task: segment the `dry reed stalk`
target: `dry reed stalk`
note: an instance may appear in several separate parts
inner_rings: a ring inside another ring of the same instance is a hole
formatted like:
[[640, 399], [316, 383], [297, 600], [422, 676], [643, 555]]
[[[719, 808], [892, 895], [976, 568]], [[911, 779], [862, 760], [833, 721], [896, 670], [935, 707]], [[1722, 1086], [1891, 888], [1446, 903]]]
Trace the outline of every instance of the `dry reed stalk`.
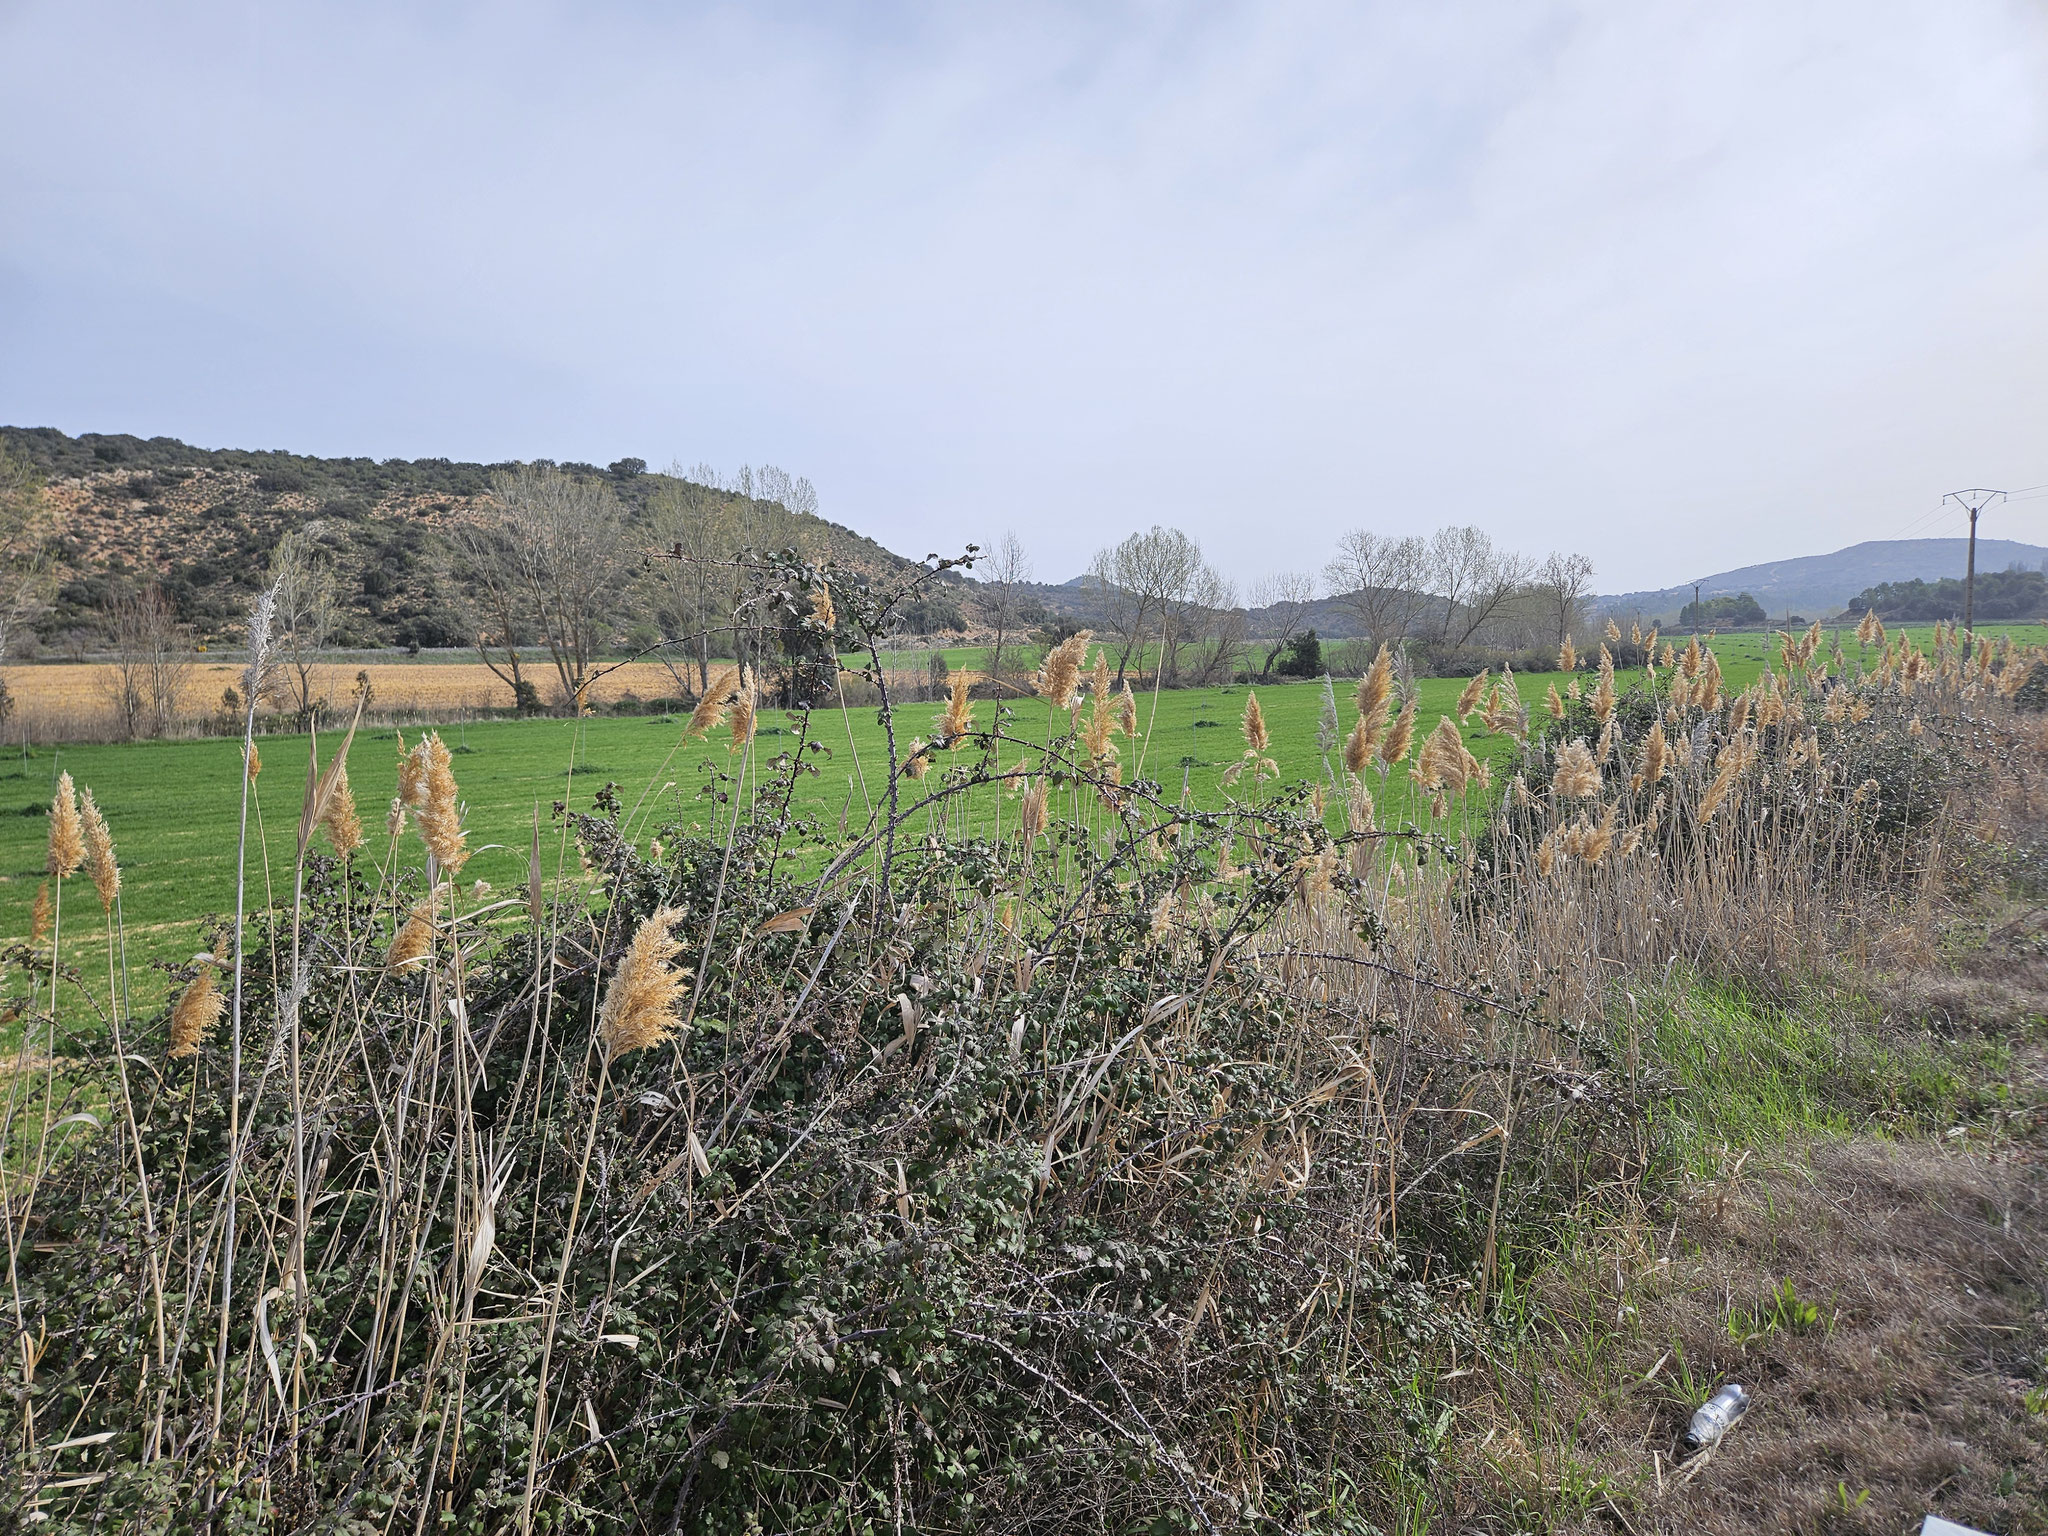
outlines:
[[811, 622], [828, 633], [836, 629], [836, 614], [829, 586], [821, 585], [811, 594]]
[[626, 1054], [659, 1044], [671, 1038], [679, 1025], [678, 1006], [691, 972], [669, 964], [683, 946], [669, 931], [684, 915], [680, 909], [662, 908], [641, 922], [612, 976], [598, 1016], [599, 1035], [605, 1047], [607, 1064]]
[[198, 972], [182, 991], [173, 1007], [170, 1021], [168, 1057], [175, 1060], [197, 1055], [204, 1040], [218, 1023], [226, 1005], [210, 963], [203, 963]]
[[81, 816], [88, 872], [103, 906], [103, 912], [110, 912], [121, 888], [121, 878], [109, 827], [96, 804], [89, 786], [81, 796]]

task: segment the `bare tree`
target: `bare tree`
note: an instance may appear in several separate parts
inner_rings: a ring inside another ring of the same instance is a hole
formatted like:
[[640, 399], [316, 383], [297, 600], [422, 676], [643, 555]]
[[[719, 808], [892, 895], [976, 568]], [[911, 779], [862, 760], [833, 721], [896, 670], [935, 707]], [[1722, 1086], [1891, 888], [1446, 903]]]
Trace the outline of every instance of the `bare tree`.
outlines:
[[704, 465], [693, 471], [670, 470], [671, 482], [658, 490], [649, 505], [655, 539], [679, 558], [657, 563], [663, 596], [659, 618], [665, 637], [672, 642], [660, 655], [684, 693], [697, 695], [710, 686], [713, 634], [729, 620], [732, 572], [720, 569], [718, 562], [735, 554], [742, 539], [732, 504], [702, 477], [713, 473]]
[[1542, 596], [1555, 629], [1554, 642], [1561, 646], [1565, 638], [1579, 625], [1585, 597], [1589, 589], [1594, 569], [1592, 561], [1586, 555], [1552, 552], [1539, 566], [1531, 584], [1532, 590]]
[[1200, 606], [1204, 574], [1211, 575], [1196, 541], [1179, 529], [1155, 526], [1147, 532], [1132, 534], [1117, 546], [1099, 551], [1090, 566], [1089, 585], [1102, 602], [1105, 623], [1122, 644], [1116, 670], [1121, 682], [1136, 651], [1142, 669], [1144, 638], [1156, 627], [1161, 639], [1161, 666], [1171, 679], [1179, 644], [1186, 634], [1189, 609]]
[[469, 625], [478, 658], [512, 690], [514, 709], [525, 711], [539, 708], [538, 690], [524, 674], [520, 646], [530, 642], [524, 611], [525, 588], [518, 578], [520, 566], [517, 552], [509, 547], [512, 535], [501, 521], [457, 525], [454, 542], [461, 555]]
[[166, 735], [176, 722], [180, 702], [196, 664], [189, 628], [181, 623], [159, 586], [153, 583], [139, 592], [115, 598], [109, 610], [113, 664], [102, 676], [101, 686], [114, 712], [117, 727], [124, 738]]
[[1270, 677], [1275, 660], [1301, 629], [1319, 596], [1316, 578], [1309, 573], [1283, 572], [1261, 578], [1249, 589], [1249, 607], [1267, 612], [1266, 648], [1259, 670], [1261, 677]]
[[990, 619], [995, 631], [989, 669], [989, 681], [1001, 685], [1003, 652], [1011, 636], [1021, 627], [1023, 594], [1021, 589], [1032, 580], [1032, 565], [1028, 554], [1015, 532], [1005, 530], [984, 562], [984, 580]]
[[1427, 555], [1427, 591], [1443, 608], [1434, 625], [1439, 643], [1465, 646], [1526, 583], [1533, 567], [1526, 557], [1499, 548], [1483, 530], [1473, 526], [1447, 526], [1430, 537]]
[[618, 504], [609, 484], [549, 467], [524, 465], [494, 476], [487, 524], [501, 536], [472, 545], [473, 552], [505, 563], [495, 577], [519, 594], [519, 610], [548, 652], [556, 672], [562, 702], [580, 714], [592, 667], [609, 633], [631, 563]]
[[301, 728], [309, 725], [326, 700], [316, 697], [316, 669], [331, 638], [338, 612], [332, 568], [317, 540], [317, 523], [287, 534], [273, 552], [269, 574], [278, 596], [272, 632], [280, 661], [277, 673], [287, 691], [287, 702]]
[[1208, 686], [1230, 682], [1237, 670], [1237, 663], [1245, 648], [1248, 627], [1246, 611], [1237, 604], [1235, 590], [1227, 581], [1211, 572], [1219, 584], [1214, 603], [1195, 616], [1196, 626], [1188, 637], [1184, 658], [1177, 658], [1185, 666], [1181, 678], [1195, 686]]
[[1333, 600], [1350, 612], [1372, 646], [1386, 644], [1396, 647], [1412, 633], [1424, 601], [1426, 550], [1422, 540], [1413, 537], [1397, 538], [1360, 528], [1341, 537], [1336, 554], [1325, 568], [1325, 579]]

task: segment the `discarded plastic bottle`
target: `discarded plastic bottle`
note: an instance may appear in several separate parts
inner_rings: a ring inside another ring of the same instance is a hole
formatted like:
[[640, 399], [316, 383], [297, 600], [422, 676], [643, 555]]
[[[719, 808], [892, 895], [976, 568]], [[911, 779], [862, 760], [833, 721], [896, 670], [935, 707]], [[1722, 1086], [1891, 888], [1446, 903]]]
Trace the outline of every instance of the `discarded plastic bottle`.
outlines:
[[1684, 1438], [1687, 1449], [1699, 1450], [1715, 1443], [1737, 1419], [1745, 1413], [1749, 1405], [1749, 1394], [1741, 1384], [1731, 1383], [1725, 1385], [1693, 1414]]

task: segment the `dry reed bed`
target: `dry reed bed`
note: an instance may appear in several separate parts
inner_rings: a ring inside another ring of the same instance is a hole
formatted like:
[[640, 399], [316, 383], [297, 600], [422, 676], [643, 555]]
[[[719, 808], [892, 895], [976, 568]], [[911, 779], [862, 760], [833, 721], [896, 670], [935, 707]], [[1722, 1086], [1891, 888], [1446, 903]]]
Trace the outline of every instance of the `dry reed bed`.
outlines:
[[[1653, 1163], [1642, 1110], [1655, 1085], [1602, 1048], [1612, 980], [1684, 964], [1768, 976], [1936, 895], [1947, 784], [2033, 658], [1892, 647], [1860, 674], [1788, 637], [1783, 673], [1728, 701], [1709, 656], [1665, 650], [1653, 692], [1617, 697], [1610, 668], [1537, 731], [1512, 679], [1475, 681], [1460, 709], [1523, 741], [1522, 772], [1474, 840], [1436, 832], [1490, 791], [1454, 726], [1422, 732], [1383, 658], [1361, 682], [1339, 833], [1319, 788], [1276, 785], [1255, 695], [1230, 808], [1197, 812], [1141, 779], [1137, 709], [1081, 636], [1049, 653], [1037, 681], [1056, 717], [1038, 742], [978, 724], [964, 685], [923, 730], [885, 701], [887, 759], [858, 765], [876, 810], [815, 879], [791, 873], [808, 829], [787, 814], [811, 741], [758, 751], [749, 674], [722, 676], [692, 724], [730, 739], [732, 775], [711, 834], [692, 838], [621, 795], [534, 832], [525, 891], [466, 886], [459, 792], [437, 738], [419, 743], [382, 825], [365, 829], [347, 794], [345, 739], [307, 790], [291, 919], [272, 953], [232, 926], [192, 963], [166, 1020], [122, 1014], [117, 901], [106, 903], [107, 977], [53, 975], [41, 939], [13, 951], [47, 997], [68, 984], [95, 996], [107, 1037], [63, 1042], [40, 1001], [22, 1048], [94, 1063], [9, 1081], [4, 1195], [16, 1340], [6, 1425], [21, 1497], [60, 1528], [106, 1523], [559, 1530], [1281, 1528], [1484, 1518], [1504, 1497], [1446, 1438], [1450, 1405], [1494, 1374], [1502, 1290], [1579, 1200], [1638, 1200]], [[930, 571], [888, 595], [787, 561], [762, 562], [754, 604], [880, 634]], [[1423, 824], [1381, 827], [1363, 776], [1409, 759], [1419, 733]], [[960, 835], [975, 798], [1000, 808], [994, 840]]]

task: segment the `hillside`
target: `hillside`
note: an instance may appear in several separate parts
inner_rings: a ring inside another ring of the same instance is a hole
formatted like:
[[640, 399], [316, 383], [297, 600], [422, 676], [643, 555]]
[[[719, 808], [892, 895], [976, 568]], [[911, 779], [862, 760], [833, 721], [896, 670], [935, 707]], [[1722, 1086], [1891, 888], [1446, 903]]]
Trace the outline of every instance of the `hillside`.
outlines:
[[[34, 625], [44, 647], [91, 646], [109, 596], [154, 578], [203, 643], [235, 636], [279, 539], [294, 529], [313, 526], [334, 565], [342, 613], [337, 645], [452, 646], [466, 644], [471, 628], [451, 559], [450, 529], [479, 510], [499, 465], [423, 460], [328, 459], [285, 452], [202, 449], [166, 437], [63, 433], [54, 429], [0, 427], [0, 442], [41, 470], [58, 517], [56, 600]], [[812, 513], [661, 474], [624, 460], [609, 470], [577, 463], [559, 467], [608, 482], [624, 507], [629, 528], [653, 534], [653, 509], [666, 492], [696, 515], [724, 520], [758, 544], [794, 544], [814, 556], [881, 573], [905, 563], [875, 542]]]
[[[1959, 538], [1866, 541], [1828, 554], [1802, 557], [1737, 568], [1700, 579], [1697, 586], [1703, 598], [1751, 593], [1774, 620], [1791, 611], [1810, 619], [1838, 612], [1856, 595], [1879, 584], [1963, 576], [1969, 541]], [[1594, 600], [1597, 611], [1660, 620], [1672, 619], [1694, 596], [1693, 582], [1662, 589], [1598, 597]], [[2001, 571], [2014, 564], [2039, 570], [2048, 559], [2048, 548], [2002, 539], [1979, 539], [1977, 557], [1978, 572]]]

